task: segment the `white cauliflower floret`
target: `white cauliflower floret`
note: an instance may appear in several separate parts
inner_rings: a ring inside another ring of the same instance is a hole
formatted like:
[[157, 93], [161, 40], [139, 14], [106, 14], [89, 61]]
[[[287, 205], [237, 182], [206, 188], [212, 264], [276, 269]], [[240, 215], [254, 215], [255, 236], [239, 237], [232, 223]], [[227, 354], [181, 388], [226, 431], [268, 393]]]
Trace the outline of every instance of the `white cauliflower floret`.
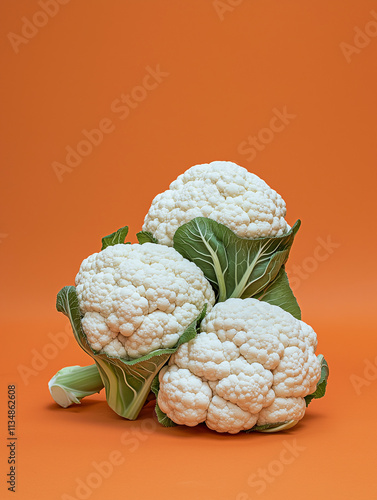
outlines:
[[[212, 392], [209, 387], [208, 383], [204, 382], [198, 377], [194, 375], [187, 369], [179, 369], [176, 365], [169, 368], [165, 367], [160, 371], [159, 377], [166, 387], [166, 389], [159, 399], [159, 406], [161, 410], [165, 412], [169, 411], [171, 417], [176, 423], [191, 426], [197, 425], [206, 419], [207, 410], [212, 397]], [[180, 416], [184, 413], [184, 421], [181, 421]]]
[[94, 350], [99, 351], [107, 345], [111, 339], [115, 338], [117, 335], [110, 331], [107, 324], [105, 319], [100, 313], [96, 312], [87, 312], [82, 320], [82, 326], [85, 332], [87, 332], [87, 337], [90, 344]]
[[125, 358], [136, 358], [160, 348], [168, 348], [174, 346], [188, 325], [195, 320], [206, 303], [209, 311], [215, 301], [214, 293], [203, 273], [196, 265], [184, 258], [172, 248], [150, 243], [141, 245], [119, 244], [108, 247], [84, 260], [76, 277], [76, 289], [82, 316], [82, 327], [93, 350], [113, 356]]
[[253, 427], [257, 421], [257, 416], [243, 410], [238, 406], [216, 395], [214, 395], [208, 407], [206, 424], [209, 428], [217, 431], [218, 432], [227, 432], [231, 434], [235, 434], [243, 430], [247, 430]]
[[305, 401], [303, 397], [291, 398], [283, 398], [277, 397], [271, 405], [261, 411], [258, 416], [257, 425], [263, 425], [284, 422], [293, 420], [297, 421], [302, 419], [305, 413], [306, 405]]
[[[312, 328], [279, 307], [251, 298], [244, 299], [232, 298], [215, 305], [202, 321], [200, 333], [195, 339], [181, 346], [171, 358], [160, 379], [159, 404], [168, 417], [178, 424], [194, 425], [190, 405], [178, 403], [185, 392], [192, 394], [191, 380], [195, 381], [195, 395], [203, 383], [211, 392], [206, 408], [201, 406], [200, 421], [216, 431], [233, 433], [252, 428], [255, 424], [260, 425], [281, 423], [293, 420], [298, 421], [304, 416], [306, 404], [304, 398], [315, 390], [321, 371], [319, 359], [315, 356], [316, 336]], [[182, 374], [181, 390], [182, 396], [176, 392]], [[174, 386], [170, 380], [174, 374]]]
[[182, 368], [189, 368], [191, 372], [200, 377], [205, 377], [208, 381], [218, 380], [230, 374], [230, 361], [239, 358], [239, 353], [238, 349], [232, 342], [226, 342], [222, 343], [218, 338], [215, 333], [209, 332], [208, 334], [202, 333], [197, 336], [195, 343], [187, 343], [186, 346], [178, 350], [175, 363]]
[[296, 347], [287, 347], [281, 360], [278, 367], [273, 371], [274, 375], [274, 390], [277, 397], [299, 397], [303, 392], [309, 394], [314, 381], [320, 378], [320, 364], [316, 362], [317, 358], [311, 348], [304, 351]]
[[231, 363], [231, 374], [218, 382], [214, 388], [216, 393], [223, 398], [232, 403], [236, 404], [242, 409], [251, 413], [256, 413], [269, 404], [275, 399], [274, 391], [270, 391], [273, 381], [273, 375], [260, 364], [256, 363], [249, 364], [243, 357]]
[[280, 236], [287, 232], [290, 228], [284, 218], [286, 214], [286, 208], [285, 203], [281, 196], [256, 175], [232, 162], [226, 161], [215, 161], [208, 164], [197, 165], [190, 168], [173, 181], [168, 190], [157, 195], [154, 199], [144, 221], [143, 230], [151, 232], [161, 244], [172, 246], [174, 232], [182, 225], [197, 217], [206, 217], [223, 224], [229, 228], [240, 237], [249, 238]]

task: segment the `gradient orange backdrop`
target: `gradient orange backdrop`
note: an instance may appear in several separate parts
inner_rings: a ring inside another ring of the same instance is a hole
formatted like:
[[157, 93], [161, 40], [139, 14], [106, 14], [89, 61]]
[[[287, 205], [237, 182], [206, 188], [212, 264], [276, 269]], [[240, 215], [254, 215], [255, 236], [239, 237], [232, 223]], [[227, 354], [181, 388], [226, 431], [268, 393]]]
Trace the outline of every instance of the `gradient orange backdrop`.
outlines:
[[[2, 68], [0, 235], [1, 294], [0, 497], [25, 499], [122, 498], [251, 500], [257, 498], [376, 500], [376, 415], [377, 409], [376, 272], [377, 6], [375, 2], [206, 0], [166, 1], [38, 1], [2, 2], [0, 16]], [[91, 362], [66, 332], [67, 320], [55, 311], [55, 295], [62, 286], [72, 284], [82, 259], [100, 248], [100, 237], [128, 224], [133, 242], [153, 197], [189, 166], [215, 160], [233, 160], [263, 178], [287, 200], [287, 221], [303, 220], [287, 267], [303, 312], [303, 317], [318, 333], [320, 350], [328, 360], [331, 372], [326, 399], [312, 402], [304, 420], [293, 430], [275, 435], [218, 435], [206, 429], [160, 428], [155, 421], [152, 406], [146, 406], [138, 422], [121, 420], [107, 407], [102, 394], [66, 411], [53, 404], [47, 389], [47, 382], [60, 367]], [[17, 494], [7, 492], [6, 401], [8, 384], [17, 384]], [[100, 127], [105, 131], [89, 154], [83, 143], [79, 148], [84, 156], [66, 163], [67, 147], [75, 150], [87, 131]], [[273, 116], [280, 112], [289, 114], [279, 131], [271, 130]], [[95, 466], [111, 459], [115, 463], [100, 477]], [[246, 143], [257, 135], [259, 150], [252, 151]], [[296, 447], [288, 462], [281, 453], [290, 447]], [[63, 348], [51, 348], [52, 339], [60, 337]], [[91, 485], [76, 492], [80, 481]]]

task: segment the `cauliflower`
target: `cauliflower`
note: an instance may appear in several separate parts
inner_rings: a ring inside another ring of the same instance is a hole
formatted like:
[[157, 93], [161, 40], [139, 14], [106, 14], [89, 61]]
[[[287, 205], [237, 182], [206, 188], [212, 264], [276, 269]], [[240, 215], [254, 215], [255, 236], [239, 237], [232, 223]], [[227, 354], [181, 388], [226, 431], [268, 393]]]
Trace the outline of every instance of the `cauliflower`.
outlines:
[[184, 224], [197, 217], [203, 216], [225, 225], [240, 237], [253, 238], [280, 236], [287, 232], [290, 228], [284, 218], [286, 214], [285, 202], [277, 192], [272, 189], [260, 178], [234, 163], [225, 161], [216, 161], [211, 163], [193, 166], [171, 183], [170, 189], [156, 196], [145, 218], [143, 230], [151, 233], [161, 244], [172, 246], [173, 238], [176, 230]]
[[285, 220], [285, 201], [260, 178], [234, 163], [217, 161], [192, 167], [177, 178], [166, 191], [156, 196], [145, 218], [142, 230], [137, 233], [139, 244], [124, 243], [129, 229], [126, 225], [102, 239], [102, 250], [84, 260], [76, 277], [76, 287], [64, 286], [57, 295], [56, 308], [69, 318], [75, 338], [82, 349], [96, 362], [89, 367], [73, 366], [60, 370], [49, 382], [50, 394], [63, 407], [80, 403], [82, 399], [105, 388], [108, 405], [120, 416], [132, 420], [137, 418], [151, 391], [156, 395], [156, 416], [165, 427], [177, 424], [195, 426], [204, 421], [210, 429], [233, 434], [246, 430], [274, 432], [292, 427], [302, 418], [310, 401], [325, 396], [329, 368], [324, 357], [315, 355], [317, 340], [313, 329], [302, 321], [300, 308], [290, 287], [285, 267], [300, 221], [290, 227]]
[[208, 427], [219, 432], [237, 433], [255, 426], [266, 426], [299, 420], [304, 416], [306, 405], [304, 397], [314, 392], [321, 375], [321, 364], [315, 353], [318, 341], [312, 328], [279, 307], [251, 298], [243, 299], [231, 298], [223, 302], [217, 303], [203, 320], [200, 332], [196, 338], [182, 345], [170, 359], [169, 364], [160, 371], [158, 401], [159, 408], [175, 423], [192, 426], [205, 422]]
[[211, 309], [215, 301], [214, 291], [201, 270], [193, 263], [187, 260], [174, 249], [154, 243], [133, 244], [123, 243], [129, 230], [126, 226], [102, 239], [102, 250], [84, 260], [76, 277], [76, 287], [70, 286], [63, 287], [57, 295], [56, 309], [69, 317], [74, 335], [79, 345], [94, 361], [95, 365], [87, 367], [73, 366], [59, 371], [49, 382], [50, 393], [57, 403], [64, 407], [74, 404], [80, 404], [82, 398], [100, 391], [105, 386], [107, 403], [118, 415], [131, 420], [136, 419], [150, 393], [152, 383], [160, 370], [179, 346], [195, 337], [200, 323], [206, 311]]
[[139, 244], [116, 244], [90, 256], [83, 261], [76, 277], [76, 288], [82, 319], [82, 326], [91, 347], [94, 351], [113, 357], [132, 359], [140, 357], [160, 348], [169, 348], [175, 345], [186, 328], [199, 314], [206, 303], [209, 311], [216, 298], [211, 286], [197, 266], [184, 258], [172, 248], [151, 243]]

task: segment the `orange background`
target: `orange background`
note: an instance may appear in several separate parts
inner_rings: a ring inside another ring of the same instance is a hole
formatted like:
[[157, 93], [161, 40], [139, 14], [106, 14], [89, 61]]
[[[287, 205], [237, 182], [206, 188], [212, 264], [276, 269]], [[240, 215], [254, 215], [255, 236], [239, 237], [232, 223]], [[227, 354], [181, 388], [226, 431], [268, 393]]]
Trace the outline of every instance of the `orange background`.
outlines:
[[[260, 498], [376, 500], [376, 412], [377, 372], [365, 371], [366, 362], [377, 363], [375, 314], [376, 304], [376, 239], [377, 38], [354, 38], [373, 18], [374, 1], [219, 1], [216, 7], [212, 1], [69, 1], [25, 42], [13, 48], [8, 33], [22, 34], [23, 16], [30, 20], [41, 8], [37, 1], [3, 2], [1, 8], [2, 100], [1, 127], [2, 155], [0, 204], [1, 313], [0, 470], [0, 497], [12, 498], [6, 487], [6, 385], [17, 384], [17, 498], [64, 499], [64, 494], [77, 498], [77, 480], [86, 480], [95, 470], [92, 462], [104, 462], [117, 449], [123, 462], [90, 491], [90, 499], [125, 498], [246, 500]], [[306, 417], [295, 429], [276, 435], [218, 435], [206, 429], [160, 428], [154, 419], [152, 406], [146, 407], [137, 423], [119, 419], [104, 403], [102, 394], [91, 398], [78, 407], [63, 410], [52, 403], [46, 383], [57, 370], [66, 365], [91, 363], [71, 337], [66, 347], [50, 351], [51, 337], [65, 330], [68, 321], [55, 311], [55, 295], [62, 286], [72, 284], [82, 259], [100, 248], [100, 238], [128, 223], [133, 241], [153, 197], [189, 166], [214, 160], [233, 160], [263, 178], [287, 200], [287, 221], [303, 220], [288, 267], [305, 319], [319, 333], [319, 351], [326, 355], [331, 371], [327, 398], [310, 404]], [[59, 182], [51, 164], [65, 162], [66, 146], [76, 147], [83, 138], [82, 129], [93, 130], [104, 119], [111, 119], [113, 131]], [[284, 110], [295, 116], [250, 162], [239, 144], [268, 126], [275, 109]], [[144, 80], [148, 68], [158, 67], [166, 74], [152, 91], [135, 90]], [[123, 120], [113, 107], [122, 94], [140, 97]], [[282, 464], [280, 456], [287, 444], [301, 449], [289, 464]], [[257, 488], [252, 480], [261, 468], [270, 471], [270, 481]], [[333, 250], [316, 259], [319, 239], [333, 241]], [[36, 356], [42, 357], [37, 370], [22, 378], [19, 370], [32, 369]], [[347, 58], [344, 44], [359, 45]]]

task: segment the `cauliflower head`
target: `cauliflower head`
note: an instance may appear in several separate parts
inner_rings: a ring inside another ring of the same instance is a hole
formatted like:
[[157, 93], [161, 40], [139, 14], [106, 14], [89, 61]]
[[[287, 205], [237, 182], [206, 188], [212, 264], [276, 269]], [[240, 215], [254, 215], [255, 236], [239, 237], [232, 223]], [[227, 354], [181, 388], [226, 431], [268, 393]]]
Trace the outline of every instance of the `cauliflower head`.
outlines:
[[157, 349], [173, 347], [189, 324], [196, 319], [205, 305], [209, 311], [216, 300], [212, 288], [202, 272], [196, 265], [184, 258], [172, 248], [152, 243], [139, 244], [116, 244], [90, 256], [83, 261], [76, 277], [76, 289], [82, 316], [82, 327], [93, 350], [110, 356], [131, 359], [138, 358]]
[[215, 305], [203, 320], [200, 332], [196, 338], [181, 346], [171, 358], [168, 365], [162, 369], [159, 376], [160, 386], [158, 397], [158, 406], [175, 423], [190, 426], [205, 422], [208, 427], [219, 432], [237, 433], [257, 425], [275, 424], [293, 420], [298, 421], [304, 416], [306, 405], [304, 397], [314, 392], [321, 373], [320, 363], [315, 353], [317, 342], [316, 334], [311, 327], [277, 306], [251, 298], [245, 299], [231, 298]]
[[225, 225], [240, 237], [249, 238], [280, 236], [291, 229], [284, 218], [286, 214], [285, 202], [279, 194], [268, 186], [265, 181], [235, 163], [226, 161], [215, 161], [211, 163], [193, 166], [172, 182], [169, 189], [155, 197], [145, 218], [143, 230], [151, 233], [161, 244], [172, 246], [175, 231], [182, 225], [197, 217], [207, 217]]

